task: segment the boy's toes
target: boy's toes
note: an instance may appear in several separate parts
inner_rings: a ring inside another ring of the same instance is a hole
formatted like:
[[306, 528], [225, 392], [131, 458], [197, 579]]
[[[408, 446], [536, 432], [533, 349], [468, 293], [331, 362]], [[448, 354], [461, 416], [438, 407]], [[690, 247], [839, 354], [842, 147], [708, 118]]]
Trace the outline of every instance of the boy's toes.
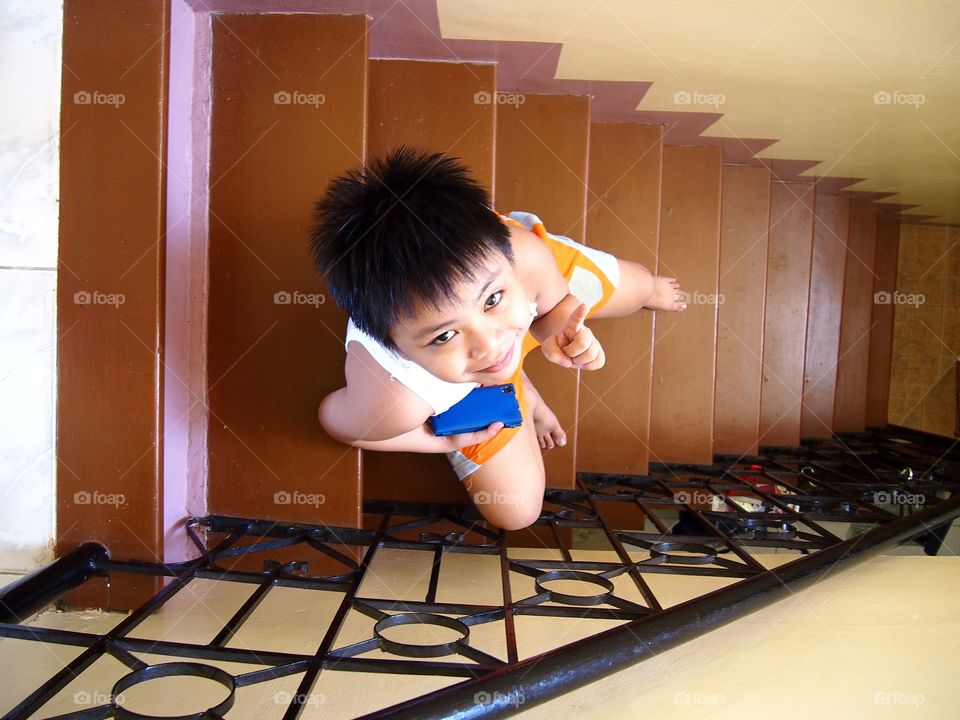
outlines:
[[541, 448], [545, 450], [565, 446], [567, 438], [566, 433], [560, 428], [548, 431], [542, 434], [538, 435], [538, 441]]

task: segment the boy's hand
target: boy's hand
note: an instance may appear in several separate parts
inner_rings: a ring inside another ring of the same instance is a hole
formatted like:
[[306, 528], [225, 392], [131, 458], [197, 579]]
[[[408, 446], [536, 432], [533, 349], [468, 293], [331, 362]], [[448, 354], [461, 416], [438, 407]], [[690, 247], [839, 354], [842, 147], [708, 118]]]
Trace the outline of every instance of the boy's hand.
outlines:
[[605, 356], [602, 348], [590, 329], [584, 326], [583, 322], [590, 308], [581, 302], [571, 314], [559, 332], [545, 339], [541, 346], [543, 354], [552, 362], [563, 367], [590, 370], [595, 370], [604, 366]]
[[443, 437], [442, 440], [446, 442], [447, 447], [445, 452], [461, 449], [468, 446], [476, 445], [491, 439], [504, 427], [504, 423], [498, 421], [492, 423], [486, 428], [482, 430], [469, 433], [462, 433]]

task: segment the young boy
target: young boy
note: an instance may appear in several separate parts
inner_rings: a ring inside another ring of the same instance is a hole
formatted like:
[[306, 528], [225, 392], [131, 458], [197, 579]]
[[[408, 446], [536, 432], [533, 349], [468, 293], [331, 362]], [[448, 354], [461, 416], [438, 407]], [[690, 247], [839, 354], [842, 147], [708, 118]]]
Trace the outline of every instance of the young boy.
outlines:
[[[371, 451], [445, 452], [484, 518], [504, 530], [527, 527], [540, 516], [545, 481], [541, 448], [565, 443], [565, 433], [521, 369], [525, 354], [539, 345], [547, 359], [564, 367], [595, 371], [604, 365], [603, 348], [583, 321], [588, 318], [626, 316], [641, 307], [679, 311], [686, 307], [676, 279], [651, 275], [643, 266], [547, 233], [539, 219], [526, 212], [500, 216], [490, 209], [487, 194], [453, 158], [402, 148], [332, 182], [326, 196], [317, 205], [317, 222], [310, 236], [317, 266], [338, 306], [350, 314], [346, 338], [345, 386], [322, 399], [319, 420], [332, 438]], [[500, 422], [482, 431], [446, 437], [434, 436], [427, 419], [450, 408], [478, 385], [515, 384], [523, 418], [520, 428], [504, 429]]]

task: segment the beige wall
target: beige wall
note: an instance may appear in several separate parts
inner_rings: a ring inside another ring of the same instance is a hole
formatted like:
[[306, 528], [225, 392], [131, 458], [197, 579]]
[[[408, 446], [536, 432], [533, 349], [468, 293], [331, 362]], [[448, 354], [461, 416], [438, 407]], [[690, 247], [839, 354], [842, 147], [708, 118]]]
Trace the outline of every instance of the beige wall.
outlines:
[[910, 225], [905, 224], [901, 226], [897, 283], [898, 296], [892, 299], [896, 303], [895, 312], [889, 412], [890, 422], [953, 437], [956, 424], [956, 362], [960, 357], [960, 232], [957, 228]]

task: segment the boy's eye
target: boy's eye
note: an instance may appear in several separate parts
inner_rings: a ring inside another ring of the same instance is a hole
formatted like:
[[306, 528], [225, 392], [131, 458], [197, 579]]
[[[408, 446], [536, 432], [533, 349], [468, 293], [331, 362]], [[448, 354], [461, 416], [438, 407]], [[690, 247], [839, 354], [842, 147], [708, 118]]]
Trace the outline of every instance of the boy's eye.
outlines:
[[430, 345], [441, 345], [445, 343], [451, 339], [454, 335], [454, 331], [450, 330], [439, 335], [431, 341]]
[[503, 290], [492, 293], [485, 302], [484, 308], [488, 308], [493, 307], [499, 303], [503, 293]]

